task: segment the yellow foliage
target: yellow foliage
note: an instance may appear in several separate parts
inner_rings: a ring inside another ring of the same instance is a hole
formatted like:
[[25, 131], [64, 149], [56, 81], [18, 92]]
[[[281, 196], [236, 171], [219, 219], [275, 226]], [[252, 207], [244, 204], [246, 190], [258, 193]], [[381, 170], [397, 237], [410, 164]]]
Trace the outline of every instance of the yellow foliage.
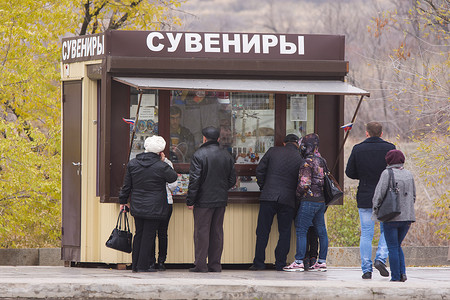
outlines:
[[[179, 21], [168, 16], [171, 9], [179, 5], [179, 1], [107, 0], [76, 1], [72, 0], [47, 1], [39, 0], [0, 0], [0, 174], [0, 247], [60, 247], [61, 211], [61, 130], [59, 70], [61, 37], [81, 33], [85, 24], [86, 33], [97, 32], [107, 29], [157, 29]], [[86, 19], [87, 13], [91, 19]]]

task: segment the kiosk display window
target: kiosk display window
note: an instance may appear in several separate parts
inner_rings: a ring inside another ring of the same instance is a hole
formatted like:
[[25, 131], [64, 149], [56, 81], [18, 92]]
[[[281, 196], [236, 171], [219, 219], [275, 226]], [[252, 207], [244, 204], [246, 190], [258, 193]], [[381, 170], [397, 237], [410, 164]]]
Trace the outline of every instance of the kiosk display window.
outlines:
[[270, 147], [274, 145], [274, 95], [261, 93], [217, 92], [193, 91], [172, 91], [171, 96], [170, 121], [171, 157], [175, 163], [189, 163], [193, 153], [202, 143], [202, 129], [209, 126], [220, 128], [221, 133], [219, 142], [221, 147], [229, 151], [237, 164], [257, 164], [259, 160]]
[[[202, 144], [202, 128], [209, 126], [219, 127], [221, 132], [219, 142], [222, 148], [226, 149], [233, 157], [237, 166], [248, 167], [254, 169], [269, 148], [275, 145], [275, 95], [270, 93], [257, 93], [179, 90], [171, 90], [170, 95], [170, 112], [168, 117], [170, 126], [170, 138], [166, 137], [169, 147], [169, 159], [174, 163], [179, 174], [178, 185], [175, 195], [186, 195], [189, 182], [189, 164], [193, 154]], [[130, 153], [130, 159], [144, 151], [144, 142], [147, 137], [159, 133], [158, 110], [158, 90], [144, 90], [142, 96], [141, 103], [139, 107], [140, 92], [134, 88], [130, 89], [130, 120], [136, 121], [136, 115], [138, 116], [132, 149]], [[286, 96], [286, 134], [293, 133], [301, 137], [314, 131], [314, 95], [292, 94]], [[237, 185], [229, 192], [258, 192], [259, 188], [254, 175], [240, 173], [238, 168]], [[132, 136], [133, 126], [130, 126], [130, 139]]]
[[[208, 126], [219, 127], [221, 132], [219, 142], [222, 148], [227, 150], [233, 157], [236, 164], [243, 165], [249, 164], [256, 165], [268, 149], [274, 145], [275, 111], [275, 105], [274, 94], [262, 93], [256, 93], [201, 91], [185, 90], [181, 91], [171, 91], [170, 124], [170, 159], [175, 163], [189, 163], [193, 154], [202, 143], [202, 129]], [[253, 191], [259, 191], [255, 176], [238, 176], [237, 185], [231, 190], [240, 192]], [[185, 194], [189, 179], [187, 174], [181, 174], [179, 180], [180, 190], [176, 190], [176, 194]]]

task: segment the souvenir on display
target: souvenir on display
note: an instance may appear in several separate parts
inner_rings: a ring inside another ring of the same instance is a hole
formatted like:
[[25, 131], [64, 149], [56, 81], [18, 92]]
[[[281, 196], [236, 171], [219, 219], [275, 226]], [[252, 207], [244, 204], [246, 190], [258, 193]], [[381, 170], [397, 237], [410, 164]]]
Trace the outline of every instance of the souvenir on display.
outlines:
[[137, 132], [138, 132], [142, 133], [146, 131], [146, 122], [143, 120], [139, 120], [137, 126]]
[[148, 120], [147, 123], [147, 132], [150, 133], [154, 133], [155, 122], [152, 120]]

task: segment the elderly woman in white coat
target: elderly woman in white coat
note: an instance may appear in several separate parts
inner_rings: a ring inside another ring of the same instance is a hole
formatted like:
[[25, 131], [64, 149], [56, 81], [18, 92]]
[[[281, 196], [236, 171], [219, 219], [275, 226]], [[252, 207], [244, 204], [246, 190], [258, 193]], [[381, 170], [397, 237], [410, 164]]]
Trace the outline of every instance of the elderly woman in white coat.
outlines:
[[379, 203], [382, 202], [388, 190], [390, 181], [389, 174], [389, 169], [393, 170], [395, 185], [398, 189], [398, 198], [400, 205], [400, 214], [386, 222], [382, 222], [385, 237], [389, 253], [389, 261], [391, 272], [391, 281], [399, 281], [403, 282], [407, 280], [404, 255], [401, 246], [402, 242], [406, 235], [410, 227], [412, 222], [415, 222], [415, 216], [414, 205], [416, 197], [416, 192], [414, 180], [412, 173], [404, 168], [405, 157], [400, 150], [391, 150], [386, 155], [387, 168], [382, 173], [374, 193], [373, 202], [373, 212], [372, 219], [377, 220]]

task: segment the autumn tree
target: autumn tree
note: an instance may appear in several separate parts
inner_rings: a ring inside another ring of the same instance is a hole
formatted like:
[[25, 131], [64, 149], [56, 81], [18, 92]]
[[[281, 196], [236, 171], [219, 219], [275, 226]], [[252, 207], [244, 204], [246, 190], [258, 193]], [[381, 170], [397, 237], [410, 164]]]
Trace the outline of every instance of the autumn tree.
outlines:
[[80, 1], [66, 0], [55, 1], [27, 0], [0, 0], [0, 169], [0, 247], [42, 247], [59, 246], [61, 222], [61, 148], [60, 62], [60, 40], [62, 36], [96, 33], [109, 29], [155, 29], [166, 28], [174, 21], [169, 12], [178, 5], [178, 1], [162, 1], [124, 0], [120, 1], [104, 0], [99, 1], [87, 0]]
[[448, 0], [422, 0], [411, 2], [410, 6], [398, 5], [397, 10], [385, 12], [382, 18], [375, 18], [369, 33], [379, 36], [401, 33], [401, 37], [387, 58], [390, 68], [386, 68], [390, 75], [387, 87], [390, 92], [389, 99], [391, 107], [404, 119], [408, 119], [409, 124], [407, 134], [412, 141], [416, 143], [418, 151], [414, 158], [419, 170], [420, 178], [428, 185], [425, 193], [434, 203], [432, 218], [440, 222], [441, 228], [438, 232], [444, 240], [448, 240], [450, 236], [450, 229], [447, 224], [450, 217], [450, 175], [449, 171], [450, 149], [450, 82], [449, 78], [450, 54], [449, 38], [450, 4]]

